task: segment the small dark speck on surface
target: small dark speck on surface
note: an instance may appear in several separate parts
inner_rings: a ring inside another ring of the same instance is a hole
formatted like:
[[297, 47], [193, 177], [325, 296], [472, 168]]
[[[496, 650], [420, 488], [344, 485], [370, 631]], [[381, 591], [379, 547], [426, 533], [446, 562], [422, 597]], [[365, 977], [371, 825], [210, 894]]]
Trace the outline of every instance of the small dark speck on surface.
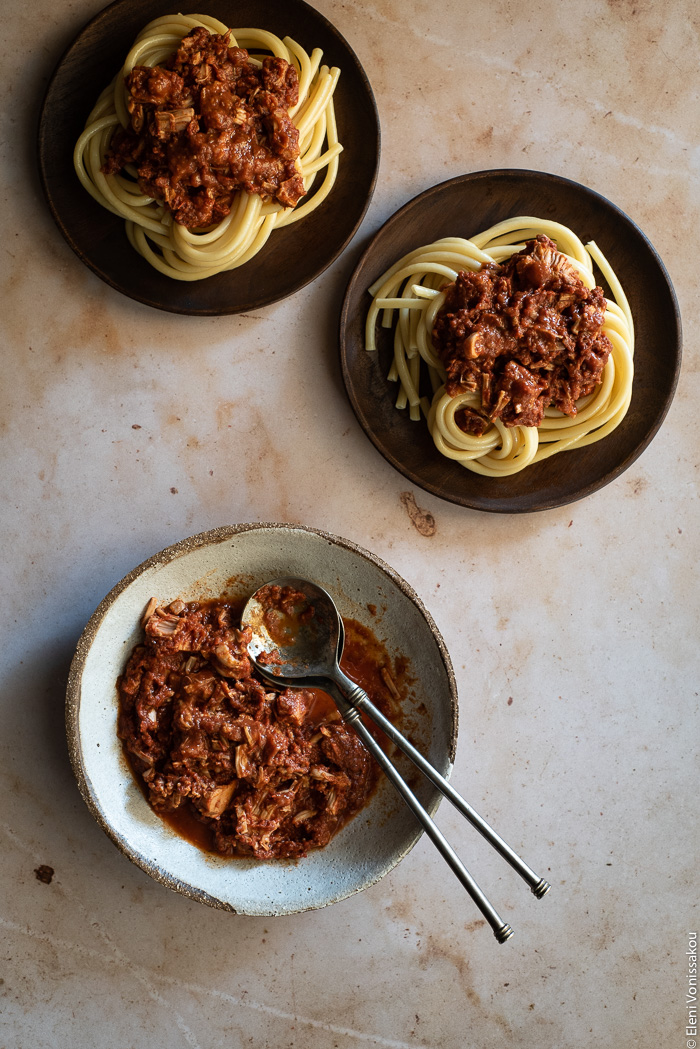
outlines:
[[141, 425], [137, 424], [132, 424], [132, 429], [138, 430], [142, 428]]
[[513, 697], [508, 697], [507, 704], [508, 706], [512, 705], [513, 701]]
[[171, 494], [178, 494], [178, 489], [175, 487], [171, 487], [170, 490]]
[[53, 867], [46, 865], [40, 865], [34, 872], [37, 879], [38, 880], [47, 885], [51, 883], [55, 873]]

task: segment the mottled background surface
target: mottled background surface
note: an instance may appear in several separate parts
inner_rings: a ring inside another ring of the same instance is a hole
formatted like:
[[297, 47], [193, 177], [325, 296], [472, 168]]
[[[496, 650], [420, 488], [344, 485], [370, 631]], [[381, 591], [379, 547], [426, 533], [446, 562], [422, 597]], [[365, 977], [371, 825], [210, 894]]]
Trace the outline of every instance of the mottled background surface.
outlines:
[[[374, 88], [384, 133], [379, 186], [358, 237], [331, 270], [291, 299], [246, 317], [196, 320], [160, 313], [122, 298], [80, 265], [51, 222], [36, 176], [34, 133], [40, 99], [59, 54], [100, 3], [7, 0], [3, 25], [2, 411], [3, 610], [0, 853], [0, 1045], [5, 1049], [253, 1046], [354, 1049], [363, 1045], [441, 1049], [684, 1046], [687, 932], [697, 923], [695, 873], [698, 562], [698, 258], [700, 139], [697, 7], [689, 0], [662, 5], [645, 0], [446, 2], [315, 0], [357, 51]], [[105, 593], [137, 562], [188, 534], [223, 524], [258, 520], [300, 522], [342, 535], [377, 552], [415, 587], [436, 619], [454, 659], [461, 698], [461, 733], [454, 782], [554, 886], [541, 903], [446, 805], [440, 823], [517, 934], [502, 948], [428, 843], [421, 843], [391, 875], [366, 893], [325, 910], [280, 920], [237, 917], [208, 909], [163, 889], [123, 858], [92, 820], [74, 785], [64, 740], [63, 701], [68, 664], [83, 626]], [[641, 458], [617, 481], [583, 502], [534, 516], [499, 517], [465, 511], [413, 488], [375, 452], [355, 421], [340, 380], [335, 329], [344, 287], [365, 241], [399, 205], [432, 184], [472, 169], [521, 166], [564, 174], [608, 196], [640, 225], [658, 250], [676, 287], [685, 330], [684, 365], [676, 398], [662, 430]], [[435, 519], [434, 535], [422, 535], [411, 522], [406, 491]]]

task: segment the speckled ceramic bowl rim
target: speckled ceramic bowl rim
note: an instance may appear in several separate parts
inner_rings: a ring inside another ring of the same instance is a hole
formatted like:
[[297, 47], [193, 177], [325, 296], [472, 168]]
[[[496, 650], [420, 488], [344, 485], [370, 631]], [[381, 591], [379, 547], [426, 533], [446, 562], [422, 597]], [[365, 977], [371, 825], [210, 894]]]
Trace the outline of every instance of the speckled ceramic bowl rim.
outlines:
[[[122, 853], [157, 882], [201, 903], [234, 913], [245, 913], [170, 874], [135, 850], [124, 836], [116, 832], [107, 819], [84, 771], [80, 731], [81, 681], [88, 653], [107, 612], [117, 598], [138, 577], [151, 568], [166, 564], [179, 557], [203, 546], [218, 544], [245, 532], [283, 530], [311, 534], [367, 560], [388, 577], [414, 605], [425, 620], [434, 639], [446, 673], [449, 688], [451, 720], [448, 777], [455, 758], [458, 729], [458, 702], [456, 682], [451, 659], [443, 638], [432, 617], [415, 591], [395, 570], [375, 554], [346, 539], [309, 526], [284, 523], [259, 522], [219, 527], [184, 539], [162, 550], [135, 567], [106, 595], [89, 620], [78, 642], [69, 672], [66, 697], [66, 730], [70, 760], [80, 793], [97, 823]], [[416, 833], [380, 872], [370, 877], [361, 885], [328, 900], [320, 906], [328, 906], [368, 888], [379, 881], [406, 857], [422, 835], [422, 828], [416, 823]], [[318, 903], [312, 906], [286, 910], [283, 906], [265, 916], [270, 917], [298, 913], [319, 908]], [[436, 796], [425, 808], [433, 816], [443, 798], [437, 791]]]

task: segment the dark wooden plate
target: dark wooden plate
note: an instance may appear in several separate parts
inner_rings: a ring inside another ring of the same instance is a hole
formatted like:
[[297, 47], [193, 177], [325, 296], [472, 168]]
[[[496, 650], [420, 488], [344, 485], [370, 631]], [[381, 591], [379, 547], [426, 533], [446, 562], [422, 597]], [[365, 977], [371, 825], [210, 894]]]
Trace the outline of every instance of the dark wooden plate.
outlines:
[[337, 181], [324, 206], [290, 227], [274, 231], [263, 251], [239, 269], [194, 282], [175, 281], [156, 271], [128, 245], [123, 221], [100, 207], [82, 188], [73, 169], [72, 154], [75, 143], [100, 92], [119, 70], [138, 32], [152, 19], [181, 10], [169, 0], [117, 0], [89, 22], [63, 56], [50, 82], [41, 112], [38, 145], [41, 179], [54, 219], [73, 250], [100, 278], [129, 297], [166, 311], [195, 315], [230, 314], [252, 310], [288, 296], [316, 278], [340, 254], [356, 232], [367, 210], [376, 182], [380, 144], [379, 120], [372, 90], [356, 55], [331, 23], [302, 0], [207, 0], [181, 9], [215, 16], [232, 28], [251, 25], [294, 38], [307, 49], [322, 47], [325, 62], [342, 69], [335, 100], [340, 141], [343, 145]]
[[[677, 302], [668, 274], [649, 240], [623, 212], [599, 194], [572, 181], [545, 173], [523, 170], [495, 170], [467, 174], [433, 187], [406, 204], [380, 229], [358, 263], [347, 290], [341, 314], [340, 337], [343, 376], [347, 392], [361, 426], [385, 459], [417, 486], [459, 505], [484, 511], [508, 513], [539, 511], [573, 502], [601, 488], [627, 469], [650, 442], [667, 414], [676, 386], [681, 361], [681, 325]], [[398, 386], [386, 380], [392, 357], [391, 335], [381, 331], [378, 353], [368, 354], [364, 348], [364, 323], [371, 300], [367, 290], [387, 268], [409, 251], [445, 236], [472, 236], [498, 221], [518, 215], [532, 215], [558, 221], [572, 228], [583, 241], [595, 240], [614, 268], [628, 297], [636, 328], [635, 373], [631, 406], [622, 424], [607, 438], [587, 448], [560, 454], [510, 477], [496, 480], [478, 475], [437, 453], [424, 421], [414, 423], [394, 406]]]

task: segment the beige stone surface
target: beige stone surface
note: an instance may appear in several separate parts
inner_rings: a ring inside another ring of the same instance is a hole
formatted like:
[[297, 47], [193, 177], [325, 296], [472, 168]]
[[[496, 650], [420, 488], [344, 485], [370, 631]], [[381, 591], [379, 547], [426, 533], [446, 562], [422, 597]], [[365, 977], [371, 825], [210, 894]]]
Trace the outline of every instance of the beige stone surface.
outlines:
[[[693, 0], [656, 4], [648, 0], [420, 2], [416, 0], [315, 1], [355, 48], [374, 87], [384, 134], [377, 192], [358, 237], [335, 265], [295, 297], [245, 317], [196, 319], [167, 315], [130, 301], [103, 284], [74, 257], [53, 224], [39, 188], [33, 142], [40, 98], [60, 52], [100, 3], [7, 0], [3, 22], [2, 425], [3, 610], [0, 853], [0, 1045], [5, 1049], [128, 1049], [132, 1047], [348, 1049], [364, 1046], [442, 1049], [586, 1049], [603, 1046], [685, 1047], [688, 933], [696, 928], [698, 633], [698, 230], [700, 226], [699, 20]], [[132, 566], [179, 538], [220, 525], [254, 520], [306, 522], [375, 550], [416, 588], [441, 628], [455, 663], [461, 699], [461, 735], [453, 782], [554, 885], [541, 903], [446, 805], [439, 822], [517, 935], [499, 947], [452, 875], [425, 841], [381, 884], [328, 910], [282, 919], [240, 918], [199, 906], [162, 888], [123, 858], [94, 823], [73, 782], [63, 735], [63, 700], [68, 664], [83, 626], [102, 597]], [[343, 290], [365, 239], [404, 202], [432, 184], [470, 170], [512, 166], [548, 170], [584, 183], [611, 199], [639, 224], [663, 258], [676, 288], [685, 329], [684, 364], [676, 399], [657, 438], [623, 477], [583, 502], [533, 516], [495, 516], [466, 511], [415, 489], [377, 454], [356, 423], [340, 379], [335, 328]], [[432, 538], [416, 532], [400, 498], [408, 489], [436, 521]], [[34, 875], [41, 863], [56, 871], [49, 885]]]

